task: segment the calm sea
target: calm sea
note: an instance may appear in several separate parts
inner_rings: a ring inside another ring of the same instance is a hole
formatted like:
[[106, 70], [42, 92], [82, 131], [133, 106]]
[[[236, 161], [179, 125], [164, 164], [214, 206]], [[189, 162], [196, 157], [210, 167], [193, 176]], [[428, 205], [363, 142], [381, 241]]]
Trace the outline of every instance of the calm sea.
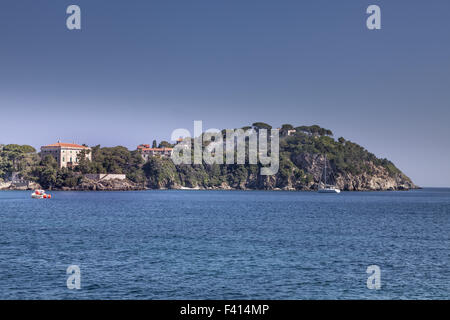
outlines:
[[[29, 192], [0, 191], [0, 299], [361, 299], [450, 299], [450, 189], [425, 189], [406, 192], [345, 192], [339, 195], [304, 192], [220, 191], [69, 192], [53, 192], [52, 200], [32, 200]], [[381, 270], [381, 290], [369, 290], [366, 285], [368, 275], [365, 271], [369, 265], [378, 265]], [[81, 272], [81, 290], [68, 290], [66, 270], [69, 265], [79, 265]]]

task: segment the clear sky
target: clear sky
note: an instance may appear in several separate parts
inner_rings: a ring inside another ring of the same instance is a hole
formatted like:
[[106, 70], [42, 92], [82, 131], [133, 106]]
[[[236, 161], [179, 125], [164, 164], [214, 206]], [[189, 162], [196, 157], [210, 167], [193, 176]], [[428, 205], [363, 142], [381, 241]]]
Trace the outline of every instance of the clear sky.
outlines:
[[[409, 0], [384, 1], [346, 0], [144, 0], [140, 1], [72, 0], [1, 0], [0, 8], [0, 143], [30, 144], [36, 147], [58, 141], [108, 146], [123, 145], [133, 150], [138, 144], [169, 138], [173, 129], [181, 128], [193, 129], [193, 120], [203, 120], [204, 128], [237, 128], [260, 120], [278, 126], [284, 123], [299, 125], [318, 124], [334, 131], [336, 137], [343, 136], [362, 145], [378, 156], [389, 158], [420, 186], [450, 186], [450, 125], [450, 0], [417, 1]], [[66, 27], [66, 8], [71, 4], [80, 5], [82, 12], [82, 31], [69, 31]], [[380, 5], [382, 12], [382, 30], [370, 31], [366, 28], [366, 8], [371, 4]]]

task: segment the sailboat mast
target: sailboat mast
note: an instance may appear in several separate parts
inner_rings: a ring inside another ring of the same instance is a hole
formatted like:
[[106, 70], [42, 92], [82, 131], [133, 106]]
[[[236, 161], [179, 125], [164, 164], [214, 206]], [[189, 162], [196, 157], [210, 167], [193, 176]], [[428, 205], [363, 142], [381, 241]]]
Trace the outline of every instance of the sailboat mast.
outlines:
[[325, 187], [327, 184], [327, 158], [325, 154], [325, 175], [324, 179], [325, 183]]

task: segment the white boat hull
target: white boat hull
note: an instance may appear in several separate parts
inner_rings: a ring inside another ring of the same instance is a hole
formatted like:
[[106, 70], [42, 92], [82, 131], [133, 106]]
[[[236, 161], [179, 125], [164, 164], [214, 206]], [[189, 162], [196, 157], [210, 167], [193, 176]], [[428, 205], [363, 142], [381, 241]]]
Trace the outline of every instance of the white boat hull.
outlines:
[[334, 188], [327, 188], [325, 189], [320, 189], [319, 188], [318, 193], [330, 193], [339, 194], [341, 192], [340, 189]]
[[51, 195], [47, 195], [44, 190], [37, 190], [31, 194], [31, 197], [34, 199], [50, 199], [51, 197]]

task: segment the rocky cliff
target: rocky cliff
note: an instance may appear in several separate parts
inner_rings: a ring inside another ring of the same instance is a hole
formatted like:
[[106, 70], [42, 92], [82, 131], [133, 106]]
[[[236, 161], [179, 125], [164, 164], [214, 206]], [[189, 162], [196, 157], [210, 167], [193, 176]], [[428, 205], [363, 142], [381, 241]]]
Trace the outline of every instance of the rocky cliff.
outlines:
[[[287, 190], [292, 191], [296, 190], [307, 191], [312, 191], [317, 190], [320, 184], [320, 179], [322, 167], [312, 163], [311, 166], [304, 167], [307, 173], [313, 176], [312, 180], [304, 179], [297, 179], [294, 172], [286, 178], [279, 175], [265, 176], [250, 174], [244, 179], [237, 182], [231, 182], [232, 178], [219, 184], [202, 183], [190, 182], [189, 179], [183, 183], [178, 178], [159, 181], [156, 185], [151, 183], [147, 186], [152, 189], [193, 189], [197, 190], [201, 189], [216, 190]], [[390, 176], [386, 169], [380, 166], [377, 166], [372, 163], [367, 163], [373, 171], [372, 173], [363, 172], [359, 174], [345, 173], [338, 173], [334, 178], [329, 173], [327, 181], [335, 185], [340, 189], [346, 191], [383, 191], [406, 190], [419, 188], [407, 177], [401, 173], [394, 176]]]
[[[257, 165], [181, 165], [175, 166], [170, 159], [152, 158], [144, 167], [147, 177], [148, 187], [156, 189], [167, 188], [178, 189], [182, 188], [201, 189], [237, 189], [246, 190], [250, 189], [271, 190], [316, 190], [325, 181], [324, 166], [328, 168], [326, 178], [327, 183], [335, 185], [342, 190], [351, 191], [406, 190], [418, 187], [391, 162], [386, 159], [380, 159], [357, 144], [342, 138], [335, 140], [328, 134], [316, 135], [300, 132], [291, 137], [283, 137], [280, 141], [280, 167], [277, 174], [270, 176], [263, 176], [259, 174], [261, 167]], [[331, 132], [325, 128], [323, 132]]]

